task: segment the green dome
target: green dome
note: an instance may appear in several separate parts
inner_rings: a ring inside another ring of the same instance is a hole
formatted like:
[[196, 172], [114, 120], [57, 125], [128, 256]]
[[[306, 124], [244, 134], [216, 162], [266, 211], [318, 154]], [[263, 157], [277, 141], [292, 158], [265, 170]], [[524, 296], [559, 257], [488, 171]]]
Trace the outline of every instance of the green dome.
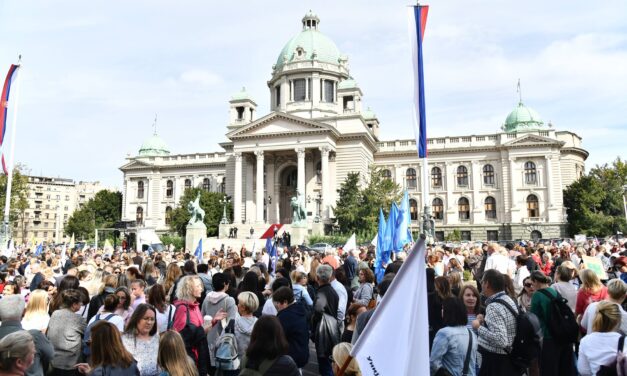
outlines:
[[541, 129], [547, 129], [540, 117], [540, 115], [534, 110], [526, 106], [520, 101], [518, 105], [507, 117], [503, 129], [506, 133], [518, 132], [522, 132]]
[[241, 91], [240, 91], [236, 93], [231, 97], [231, 101], [235, 101], [246, 100], [254, 101], [253, 100], [249, 93], [247, 92], [245, 87], [242, 87]]
[[369, 108], [365, 111], [362, 111], [361, 114], [364, 119], [365, 120], [369, 120], [376, 119], [377, 117], [375, 113], [368, 107]]
[[167, 146], [163, 140], [156, 134], [154, 134], [143, 143], [139, 151], [139, 156], [156, 156], [169, 155], [170, 153]]
[[302, 20], [303, 24], [303, 30], [286, 43], [277, 59], [276, 68], [280, 67], [285, 63], [301, 60], [316, 60], [329, 63], [338, 64], [341, 56], [339, 49], [333, 41], [318, 30], [319, 18], [310, 11]]
[[338, 90], [345, 89], [351, 89], [358, 88], [358, 84], [357, 83], [354, 79], [350, 78], [340, 82], [338, 85]]

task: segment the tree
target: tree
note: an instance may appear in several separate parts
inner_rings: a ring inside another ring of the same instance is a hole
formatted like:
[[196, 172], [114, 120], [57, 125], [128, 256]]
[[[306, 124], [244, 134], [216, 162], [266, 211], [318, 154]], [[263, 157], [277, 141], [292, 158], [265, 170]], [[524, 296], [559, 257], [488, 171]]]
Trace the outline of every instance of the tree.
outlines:
[[362, 205], [362, 199], [359, 185], [360, 177], [360, 173], [349, 173], [345, 180], [341, 185], [338, 191], [338, 198], [334, 211], [338, 224], [342, 232], [351, 231], [359, 227], [361, 222], [360, 213]]
[[81, 208], [74, 211], [68, 219], [67, 225], [64, 228], [64, 232], [68, 235], [74, 234], [76, 238], [83, 239], [92, 239], [96, 228], [111, 228], [115, 223], [121, 219], [122, 203], [122, 196], [121, 192], [105, 190], [101, 190]]
[[568, 219], [568, 230], [571, 236], [578, 234], [601, 237], [614, 234], [618, 231], [625, 233], [627, 229], [627, 224], [623, 207], [623, 201], [624, 187], [627, 182], [627, 164], [619, 158], [611, 165], [607, 164], [593, 168], [588, 174], [581, 177], [567, 188], [564, 192], [564, 205], [567, 209]]
[[[223, 212], [223, 206], [220, 202], [225, 196], [223, 193], [211, 192], [198, 188], [186, 189], [180, 200], [180, 205], [172, 211], [172, 215], [170, 225], [171, 230], [184, 237], [186, 233], [186, 227], [191, 215], [186, 208], [189, 202], [195, 200], [200, 192], [200, 206], [205, 212], [204, 223], [207, 227], [207, 232], [208, 236], [215, 236], [218, 234], [219, 224], [222, 218]], [[232, 219], [232, 208], [230, 202], [227, 206], [227, 216]]]
[[[28, 194], [28, 177], [24, 173], [26, 167], [20, 164], [16, 164], [13, 170], [13, 176], [11, 194], [11, 200], [9, 218], [9, 222], [13, 229], [16, 221], [20, 224], [22, 233], [22, 239], [25, 239], [26, 235], [26, 224], [27, 220], [26, 215], [26, 210], [28, 209], [29, 205], [27, 198]], [[3, 209], [6, 198], [7, 175], [0, 175], [0, 202]]]

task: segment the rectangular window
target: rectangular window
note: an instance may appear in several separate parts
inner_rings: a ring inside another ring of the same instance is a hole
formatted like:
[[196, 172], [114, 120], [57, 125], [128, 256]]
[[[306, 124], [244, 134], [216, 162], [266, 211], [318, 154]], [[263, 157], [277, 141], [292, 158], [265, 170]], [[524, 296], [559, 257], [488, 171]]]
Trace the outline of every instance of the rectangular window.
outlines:
[[440, 241], [440, 242], [444, 241], [445, 237], [444, 236], [444, 231], [435, 231], [435, 237], [436, 241]]
[[305, 79], [297, 79], [293, 81], [294, 91], [294, 101], [305, 101], [306, 99], [306, 83]]
[[323, 80], [323, 102], [331, 103], [334, 102], [334, 81], [327, 80]]
[[275, 87], [276, 106], [277, 108], [280, 107], [281, 103], [281, 96], [280, 85], [279, 85]]
[[240, 106], [238, 107], [236, 107], [237, 115], [237, 120], [243, 120], [244, 111], [244, 107]]
[[488, 230], [487, 233], [487, 240], [490, 241], [498, 241], [498, 231], [496, 230]]
[[355, 107], [354, 102], [354, 97], [352, 96], [346, 96], [344, 97], [343, 98], [343, 109], [346, 111], [354, 111]]
[[469, 231], [461, 231], [461, 240], [464, 241], [471, 241], [471, 232]]

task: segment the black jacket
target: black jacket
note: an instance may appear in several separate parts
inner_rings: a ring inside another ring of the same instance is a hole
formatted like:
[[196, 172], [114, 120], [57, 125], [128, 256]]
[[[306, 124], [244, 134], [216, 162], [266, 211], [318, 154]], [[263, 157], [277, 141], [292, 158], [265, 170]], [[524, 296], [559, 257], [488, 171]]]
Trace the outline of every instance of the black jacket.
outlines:
[[[28, 331], [33, 337], [36, 350], [33, 363], [26, 371], [25, 375], [29, 376], [32, 375], [43, 375], [47, 369], [54, 356], [54, 348], [45, 335], [40, 330], [30, 330]], [[20, 321], [15, 321], [5, 320], [0, 327], [0, 339], [12, 333], [23, 330]]]
[[299, 368], [303, 368], [308, 362], [309, 358], [309, 350], [308, 346], [309, 342], [309, 335], [308, 324], [305, 318], [306, 313], [302, 304], [294, 303], [286, 308], [278, 312], [277, 317], [281, 323], [282, 326], [289, 344], [289, 350], [288, 355], [290, 355]]
[[339, 297], [333, 288], [329, 283], [320, 287], [317, 292], [317, 296], [314, 305], [314, 312], [312, 316], [312, 338], [315, 345], [318, 358], [331, 356], [333, 347], [339, 342], [341, 336], [340, 329], [340, 323], [337, 318], [337, 314], [339, 302]]
[[89, 306], [88, 313], [86, 321], [89, 322], [92, 317], [96, 315], [103, 304], [105, 299], [107, 295], [115, 293], [115, 289], [109, 287], [105, 287], [103, 291], [99, 294], [94, 296], [90, 301]]

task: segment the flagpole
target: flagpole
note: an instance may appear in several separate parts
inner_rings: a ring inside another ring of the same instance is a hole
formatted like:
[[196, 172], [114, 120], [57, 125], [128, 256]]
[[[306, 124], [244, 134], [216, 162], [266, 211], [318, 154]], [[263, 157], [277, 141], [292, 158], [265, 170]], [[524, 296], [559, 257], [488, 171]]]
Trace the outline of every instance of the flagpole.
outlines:
[[8, 174], [7, 179], [7, 184], [3, 222], [4, 240], [3, 248], [8, 240], [11, 238], [10, 233], [9, 217], [10, 213], [11, 196], [13, 175], [14, 152], [15, 148], [14, 148], [16, 133], [16, 129], [18, 114], [18, 105], [20, 89], [21, 75], [21, 55], [20, 55], [17, 66], [15, 88], [15, 99], [12, 122], [11, 137], [10, 148], [9, 165], [7, 169]]

